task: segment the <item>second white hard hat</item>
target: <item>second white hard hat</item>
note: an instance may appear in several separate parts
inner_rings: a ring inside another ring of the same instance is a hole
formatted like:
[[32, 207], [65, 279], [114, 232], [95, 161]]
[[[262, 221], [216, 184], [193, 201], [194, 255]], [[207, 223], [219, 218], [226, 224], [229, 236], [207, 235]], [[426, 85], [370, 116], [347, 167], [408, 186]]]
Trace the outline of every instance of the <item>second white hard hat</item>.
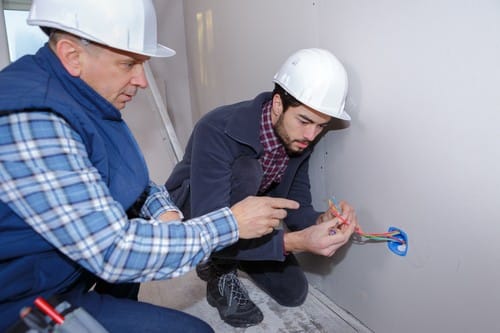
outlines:
[[279, 85], [300, 102], [317, 111], [333, 117], [345, 120], [351, 120], [350, 116], [344, 110], [348, 87], [348, 80], [346, 71], [343, 65], [333, 54], [326, 50], [317, 48], [311, 48], [297, 51], [288, 58], [275, 75], [273, 81]]
[[167, 47], [157, 43], [157, 21], [155, 9], [151, 0], [33, 0], [28, 19], [28, 24], [43, 27], [53, 28], [71, 33], [94, 42], [122, 50], [138, 54], [155, 57], [167, 57], [175, 55], [175, 51]]

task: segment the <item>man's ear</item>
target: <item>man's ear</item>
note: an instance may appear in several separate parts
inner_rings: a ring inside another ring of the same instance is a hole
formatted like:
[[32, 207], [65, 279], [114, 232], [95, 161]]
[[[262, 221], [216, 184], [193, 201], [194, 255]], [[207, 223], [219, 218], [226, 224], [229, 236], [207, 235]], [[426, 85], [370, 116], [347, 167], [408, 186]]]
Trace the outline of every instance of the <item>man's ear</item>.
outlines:
[[279, 94], [275, 94], [273, 95], [272, 104], [272, 116], [274, 120], [275, 116], [277, 118], [280, 116], [283, 111], [283, 107], [282, 100]]
[[64, 38], [60, 38], [62, 39], [58, 40], [55, 48], [55, 52], [64, 67], [72, 76], [76, 77], [80, 76], [82, 64], [81, 63], [81, 52], [83, 51], [80, 45], [76, 42], [72, 40]]

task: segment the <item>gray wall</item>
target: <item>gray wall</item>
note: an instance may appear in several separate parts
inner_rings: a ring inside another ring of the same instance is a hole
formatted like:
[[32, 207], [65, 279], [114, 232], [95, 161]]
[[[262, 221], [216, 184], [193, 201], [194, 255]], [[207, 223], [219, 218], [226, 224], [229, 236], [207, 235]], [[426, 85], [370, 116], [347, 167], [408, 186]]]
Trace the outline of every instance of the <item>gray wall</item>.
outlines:
[[329, 132], [318, 145], [312, 160], [311, 177], [314, 202], [318, 209], [326, 209], [326, 199], [332, 194], [351, 202], [357, 209], [361, 226], [368, 232], [384, 232], [390, 226], [400, 227], [408, 233], [410, 241], [407, 257], [400, 257], [388, 251], [386, 243], [353, 244], [330, 259], [303, 255], [301, 259], [313, 284], [376, 332], [485, 332], [500, 331], [497, 312], [500, 304], [499, 280], [500, 247], [496, 242], [500, 227], [497, 209], [500, 195], [499, 95], [500, 77], [500, 2], [482, 0], [470, 1], [456, 0], [412, 1], [396, 0], [302, 1], [276, 0], [272, 1], [184, 0], [185, 33], [193, 120], [218, 105], [252, 97], [260, 91], [272, 88], [271, 78], [280, 64], [291, 52], [303, 47], [325, 47], [335, 53], [345, 64], [350, 78], [349, 110], [353, 118], [350, 128]]
[[[180, 143], [180, 149], [183, 150], [190, 134], [194, 120], [191, 108], [191, 96], [189, 86], [182, 0], [155, 0], [158, 23], [158, 36], [159, 42], [175, 50], [177, 55], [167, 58], [154, 58], [149, 61], [154, 77], [154, 82], [150, 82], [150, 85], [155, 85], [160, 94], [166, 109], [166, 115], [172, 123], [175, 128], [177, 139]], [[152, 179], [158, 183], [164, 183], [175, 165], [176, 157], [167, 131], [163, 125], [158, 106], [153, 99], [151, 88], [139, 92], [137, 96], [123, 112], [124, 116], [136, 137], [148, 163]]]

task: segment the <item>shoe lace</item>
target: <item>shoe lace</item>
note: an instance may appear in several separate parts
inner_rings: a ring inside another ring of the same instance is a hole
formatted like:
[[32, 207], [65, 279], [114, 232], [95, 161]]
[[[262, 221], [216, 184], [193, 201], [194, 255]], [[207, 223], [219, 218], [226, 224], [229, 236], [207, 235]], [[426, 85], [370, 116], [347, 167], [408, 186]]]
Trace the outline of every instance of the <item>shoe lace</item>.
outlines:
[[238, 305], [243, 305], [249, 302], [250, 300], [248, 296], [248, 292], [239, 279], [235, 273], [231, 272], [223, 275], [219, 278], [218, 285], [219, 293], [223, 296], [226, 290], [230, 291], [229, 292], [229, 299], [228, 306], [231, 306], [232, 302], [236, 301]]

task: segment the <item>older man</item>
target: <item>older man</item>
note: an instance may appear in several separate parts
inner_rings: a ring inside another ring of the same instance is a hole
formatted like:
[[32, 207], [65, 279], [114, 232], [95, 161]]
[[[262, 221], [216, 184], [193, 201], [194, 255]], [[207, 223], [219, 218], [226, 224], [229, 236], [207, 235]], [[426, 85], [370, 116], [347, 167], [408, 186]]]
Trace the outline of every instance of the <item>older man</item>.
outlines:
[[[165, 279], [183, 274], [212, 253], [243, 238], [257, 237], [271, 232], [286, 214], [285, 208], [297, 208], [297, 203], [286, 199], [268, 200], [254, 198], [209, 212], [202, 217], [182, 222], [180, 213], [163, 186], [157, 186], [150, 181], [144, 159], [120, 112], [140, 88], [148, 87], [142, 64], [151, 57], [166, 57], [174, 55], [174, 51], [157, 43], [155, 11], [151, 0], [33, 0], [28, 23], [40, 26], [49, 36], [49, 42], [34, 55], [23, 57], [3, 70], [0, 74], [0, 239], [3, 248], [0, 254], [0, 332], [15, 322], [21, 309], [31, 304], [37, 296], [67, 300], [73, 305], [83, 307], [111, 332], [156, 332], [175, 331], [204, 332], [212, 330], [205, 322], [184, 313], [137, 302], [138, 283], [155, 279]], [[97, 282], [95, 289], [88, 291]]]

